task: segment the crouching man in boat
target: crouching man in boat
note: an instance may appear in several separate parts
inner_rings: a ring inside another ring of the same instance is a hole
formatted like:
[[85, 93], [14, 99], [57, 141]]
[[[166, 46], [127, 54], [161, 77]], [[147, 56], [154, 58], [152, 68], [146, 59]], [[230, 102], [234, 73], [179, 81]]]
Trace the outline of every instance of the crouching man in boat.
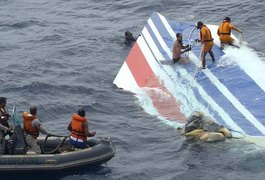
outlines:
[[0, 97], [0, 143], [4, 142], [4, 139], [6, 135], [12, 136], [12, 132], [11, 132], [13, 128], [10, 122], [9, 123], [9, 118], [10, 116], [6, 110], [5, 108], [6, 106], [7, 101], [5, 97]]
[[[181, 53], [182, 54], [191, 50], [191, 46], [189, 45], [184, 46], [182, 40], [183, 37], [181, 33], [177, 33], [176, 36], [177, 39], [176, 40], [173, 46], [173, 58], [172, 56], [173, 63], [175, 63], [179, 62], [179, 61], [183, 63], [187, 63], [188, 61], [188, 57], [181, 57]], [[184, 49], [183, 51], [181, 50]]]
[[41, 152], [40, 146], [38, 145], [37, 141], [37, 137], [38, 137], [40, 132], [43, 134], [49, 135], [48, 131], [44, 128], [42, 124], [37, 117], [37, 108], [36, 106], [32, 106], [31, 108], [30, 106], [30, 112], [23, 112], [22, 116], [23, 118], [23, 126], [25, 134], [25, 138], [26, 142], [29, 147], [29, 149], [28, 153], [32, 153], [40, 154]]
[[184, 131], [184, 135], [189, 139], [199, 140], [204, 141], [210, 142], [223, 141], [227, 138], [233, 137], [230, 131], [226, 128], [224, 126], [220, 125], [213, 120], [209, 117], [208, 116], [204, 116], [203, 113], [194, 111], [189, 117], [188, 116], [187, 122], [185, 125]]
[[87, 142], [87, 137], [91, 137], [95, 136], [96, 132], [94, 131], [93, 130], [90, 134], [89, 130], [88, 121], [86, 117], [85, 119], [85, 110], [81, 109], [79, 109], [77, 114], [73, 114], [72, 117], [72, 119], [69, 125], [68, 126], [68, 130], [71, 131], [70, 142], [74, 147], [81, 149], [87, 148], [88, 146], [86, 140]]

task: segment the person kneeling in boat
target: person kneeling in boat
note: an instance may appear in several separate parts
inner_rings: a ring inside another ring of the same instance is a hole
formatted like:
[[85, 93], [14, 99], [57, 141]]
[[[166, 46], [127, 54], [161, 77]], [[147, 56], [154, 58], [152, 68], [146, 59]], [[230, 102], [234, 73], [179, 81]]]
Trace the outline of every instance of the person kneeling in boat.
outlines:
[[[181, 53], [182, 54], [191, 50], [191, 46], [189, 45], [184, 46], [182, 40], [183, 37], [181, 33], [177, 33], [176, 36], [177, 39], [176, 40], [173, 46], [173, 58], [172, 56], [173, 63], [176, 63], [180, 61], [181, 62], [187, 63], [188, 62], [188, 58], [186, 57], [181, 57]], [[183, 51], [181, 50], [184, 49]]]
[[239, 46], [234, 45], [234, 40], [231, 36], [231, 30], [234, 30], [240, 33], [241, 33], [243, 32], [236, 27], [231, 24], [231, 19], [230, 17], [226, 17], [221, 24], [220, 24], [218, 29], [217, 32], [218, 35], [221, 43], [221, 49], [223, 49], [225, 44], [226, 44], [238, 47]]
[[23, 112], [22, 116], [23, 118], [23, 126], [25, 134], [25, 138], [26, 142], [29, 147], [28, 154], [32, 153], [40, 154], [41, 152], [40, 146], [38, 145], [37, 140], [38, 137], [40, 132], [43, 134], [49, 135], [50, 133], [44, 128], [42, 124], [37, 117], [37, 107], [35, 106], [31, 106], [30, 108], [30, 112]]
[[226, 137], [227, 138], [233, 137], [230, 131], [226, 128], [224, 126], [220, 125], [214, 121], [214, 120], [207, 116], [204, 116], [203, 113], [195, 111], [188, 117], [187, 122], [185, 125], [184, 133], [187, 138], [190, 139], [205, 141], [209, 142], [224, 141]]
[[88, 146], [87, 141], [87, 137], [91, 137], [95, 136], [96, 132], [94, 131], [93, 130], [90, 134], [89, 130], [88, 121], [86, 117], [85, 119], [85, 110], [81, 109], [79, 109], [77, 114], [73, 114], [72, 117], [72, 119], [69, 125], [68, 126], [68, 130], [71, 131], [70, 142], [74, 147], [81, 149], [87, 148]]

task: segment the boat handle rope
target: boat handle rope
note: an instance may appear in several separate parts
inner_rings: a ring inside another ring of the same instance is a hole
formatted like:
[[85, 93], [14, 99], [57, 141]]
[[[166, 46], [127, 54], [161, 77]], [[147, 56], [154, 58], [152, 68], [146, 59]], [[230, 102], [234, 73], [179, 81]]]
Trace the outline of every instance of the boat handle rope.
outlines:
[[[42, 152], [45, 154], [53, 154], [58, 151], [59, 148], [63, 145], [65, 141], [70, 135], [65, 136], [52, 134], [48, 134], [45, 138], [45, 139], [42, 145]], [[54, 149], [50, 151], [45, 151], [44, 148], [49, 137], [58, 137], [62, 138], [61, 141], [58, 146]]]
[[233, 136], [229, 138], [239, 139], [242, 139], [246, 137], [246, 135], [242, 132], [231, 129], [228, 128], [229, 131], [238, 133], [242, 135], [242, 137], [237, 137]]

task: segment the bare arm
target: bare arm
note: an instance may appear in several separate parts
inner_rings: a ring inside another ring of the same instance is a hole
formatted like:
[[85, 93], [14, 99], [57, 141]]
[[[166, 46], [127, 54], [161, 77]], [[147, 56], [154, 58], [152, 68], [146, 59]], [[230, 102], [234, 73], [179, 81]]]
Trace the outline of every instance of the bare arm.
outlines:
[[96, 132], [94, 131], [90, 133], [89, 130], [88, 122], [87, 121], [83, 123], [83, 125], [85, 132], [85, 134], [88, 138], [89, 137], [95, 136]]
[[32, 126], [38, 128], [38, 129], [42, 134], [46, 134], [46, 135], [50, 134], [44, 127], [40, 121], [38, 120], [40, 119], [36, 119], [32, 121]]
[[5, 126], [4, 127], [1, 123], [0, 126], [0, 130], [7, 131], [9, 128]]
[[51, 134], [43, 127], [45, 126], [41, 125], [40, 124], [39, 129], [42, 134], [47, 134], [45, 135]]

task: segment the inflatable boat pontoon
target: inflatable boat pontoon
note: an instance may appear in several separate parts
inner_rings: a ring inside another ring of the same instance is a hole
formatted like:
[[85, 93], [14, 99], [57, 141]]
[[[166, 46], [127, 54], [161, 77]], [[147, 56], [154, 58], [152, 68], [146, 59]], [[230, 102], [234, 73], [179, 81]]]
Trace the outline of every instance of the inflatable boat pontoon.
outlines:
[[[89, 148], [85, 149], [73, 149], [69, 150], [68, 145], [68, 140], [63, 138], [50, 138], [46, 139], [42, 137], [38, 139], [39, 143], [43, 149], [41, 150], [49, 154], [15, 154], [9, 155], [10, 152], [6, 145], [5, 154], [0, 155], [0, 173], [21, 172], [34, 172], [63, 171], [85, 167], [96, 166], [105, 163], [115, 156], [115, 148], [110, 138], [92, 138], [88, 140]], [[18, 149], [14, 150], [16, 152], [26, 152], [18, 146]], [[61, 144], [62, 140], [64, 142]]]

